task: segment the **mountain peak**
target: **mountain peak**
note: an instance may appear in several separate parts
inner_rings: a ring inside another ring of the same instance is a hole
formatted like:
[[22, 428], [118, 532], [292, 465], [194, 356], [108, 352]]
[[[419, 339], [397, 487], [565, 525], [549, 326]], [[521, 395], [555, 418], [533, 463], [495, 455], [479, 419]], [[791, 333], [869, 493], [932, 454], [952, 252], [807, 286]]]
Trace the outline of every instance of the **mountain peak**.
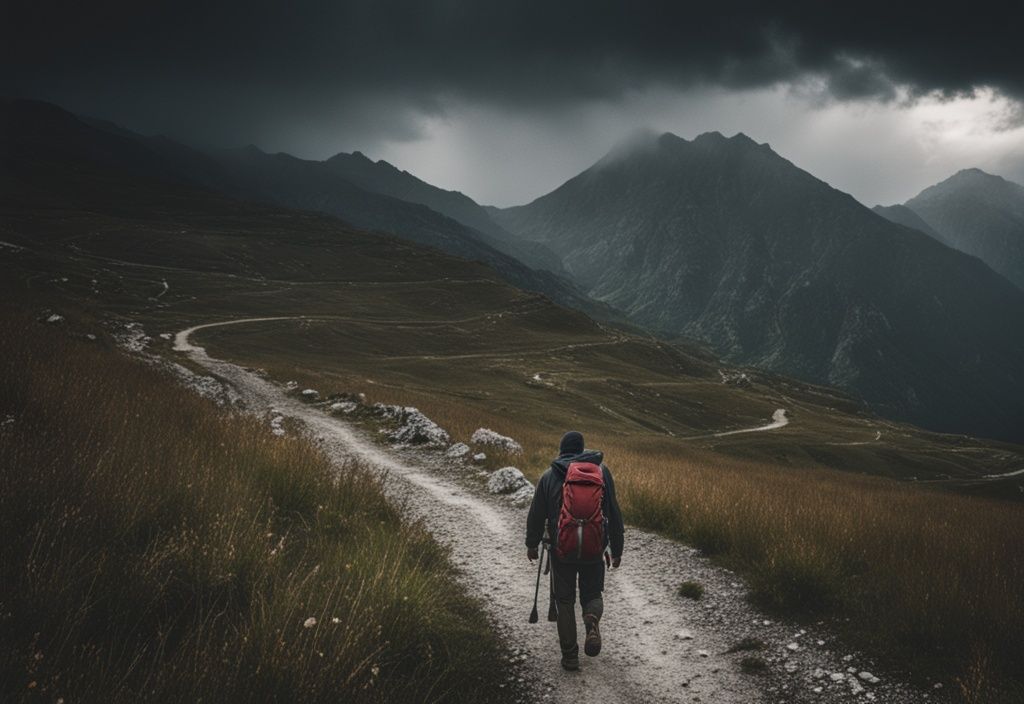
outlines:
[[958, 193], [976, 193], [988, 197], [995, 193], [1008, 193], [1019, 194], [1024, 191], [1023, 187], [998, 175], [991, 174], [975, 167], [960, 170], [951, 176], [940, 182], [925, 189], [906, 203], [914, 209], [916, 203], [933, 198], [939, 198]]
[[692, 144], [701, 144], [707, 146], [725, 146], [755, 148], [765, 146], [760, 144], [742, 132], [738, 132], [731, 137], [727, 137], [718, 131], [709, 131], [699, 135], [693, 140]]
[[982, 181], [987, 180], [991, 181], [996, 180], [1003, 181], [1002, 177], [988, 173], [975, 166], [970, 168], [962, 169], [946, 180], [951, 181], [955, 180], [962, 181]]

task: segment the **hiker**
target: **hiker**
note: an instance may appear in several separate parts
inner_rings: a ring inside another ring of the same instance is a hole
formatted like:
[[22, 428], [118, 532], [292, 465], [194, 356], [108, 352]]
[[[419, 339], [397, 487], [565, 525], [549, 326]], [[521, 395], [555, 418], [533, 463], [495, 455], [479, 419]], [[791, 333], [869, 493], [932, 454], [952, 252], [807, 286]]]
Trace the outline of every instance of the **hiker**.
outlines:
[[571, 430], [561, 438], [558, 456], [538, 482], [527, 520], [526, 540], [527, 556], [531, 562], [538, 558], [538, 547], [545, 534], [552, 536], [549, 550], [553, 593], [557, 608], [557, 628], [562, 655], [561, 664], [566, 670], [578, 670], [580, 665], [575, 612], [576, 583], [578, 578], [580, 598], [586, 632], [584, 651], [588, 656], [596, 656], [602, 647], [598, 624], [603, 612], [602, 595], [606, 565], [619, 568], [624, 544], [624, 527], [610, 471], [603, 463], [602, 452], [584, 450], [584, 439], [581, 433]]

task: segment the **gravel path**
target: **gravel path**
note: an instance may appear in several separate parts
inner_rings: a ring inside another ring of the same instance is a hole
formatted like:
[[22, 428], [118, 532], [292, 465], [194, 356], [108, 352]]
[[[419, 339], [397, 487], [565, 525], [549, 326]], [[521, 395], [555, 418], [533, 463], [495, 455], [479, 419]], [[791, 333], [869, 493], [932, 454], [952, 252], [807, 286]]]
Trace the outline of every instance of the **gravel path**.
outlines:
[[[746, 601], [747, 588], [737, 576], [708, 562], [692, 549], [638, 529], [628, 528], [622, 568], [610, 571], [606, 580], [603, 653], [597, 658], [582, 657], [582, 671], [568, 674], [560, 669], [554, 624], [547, 623], [543, 581], [540, 624], [527, 623], [537, 568], [526, 560], [523, 539], [525, 509], [512, 507], [505, 498], [487, 494], [478, 467], [444, 457], [442, 453], [380, 446], [364, 431], [286, 393], [282, 388], [230, 362], [214, 359], [189, 341], [189, 335], [207, 324], [177, 333], [174, 347], [233, 388], [250, 412], [281, 414], [296, 421], [340, 463], [352, 457], [388, 475], [387, 491], [414, 518], [421, 519], [437, 540], [448, 546], [466, 590], [478, 594], [510, 649], [506, 672], [512, 686], [522, 690], [527, 701], [676, 702], [746, 702], [935, 701], [937, 696], [919, 693], [885, 678], [872, 683], [866, 658], [838, 649], [828, 635], [780, 624], [756, 612]], [[676, 594], [680, 582], [698, 581], [706, 591], [698, 602]], [[762, 650], [729, 654], [725, 651], [747, 636], [763, 642]], [[759, 674], [743, 673], [742, 659], [758, 657], [767, 667]]]

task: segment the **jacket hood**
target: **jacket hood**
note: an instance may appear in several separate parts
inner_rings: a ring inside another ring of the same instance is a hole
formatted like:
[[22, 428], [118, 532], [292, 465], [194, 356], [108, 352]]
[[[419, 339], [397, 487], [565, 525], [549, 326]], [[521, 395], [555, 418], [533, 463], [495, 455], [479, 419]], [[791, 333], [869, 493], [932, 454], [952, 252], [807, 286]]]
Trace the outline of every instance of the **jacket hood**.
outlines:
[[564, 477], [570, 464], [574, 462], [588, 462], [601, 466], [603, 461], [603, 452], [595, 450], [584, 450], [582, 453], [562, 455], [552, 461], [552, 467], [563, 477]]

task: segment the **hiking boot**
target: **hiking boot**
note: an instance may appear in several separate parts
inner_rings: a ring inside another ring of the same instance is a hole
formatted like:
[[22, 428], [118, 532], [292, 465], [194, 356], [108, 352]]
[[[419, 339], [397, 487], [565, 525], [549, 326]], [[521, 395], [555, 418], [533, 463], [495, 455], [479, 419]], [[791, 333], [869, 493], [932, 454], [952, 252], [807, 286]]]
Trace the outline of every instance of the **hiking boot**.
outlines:
[[577, 651], [576, 653], [568, 654], [563, 654], [561, 660], [561, 666], [568, 671], [576, 671], [580, 669], [580, 662]]
[[598, 625], [598, 617], [591, 614], [584, 614], [583, 618], [586, 630], [586, 635], [584, 647], [584, 651], [587, 656], [597, 656], [600, 652], [602, 643]]

